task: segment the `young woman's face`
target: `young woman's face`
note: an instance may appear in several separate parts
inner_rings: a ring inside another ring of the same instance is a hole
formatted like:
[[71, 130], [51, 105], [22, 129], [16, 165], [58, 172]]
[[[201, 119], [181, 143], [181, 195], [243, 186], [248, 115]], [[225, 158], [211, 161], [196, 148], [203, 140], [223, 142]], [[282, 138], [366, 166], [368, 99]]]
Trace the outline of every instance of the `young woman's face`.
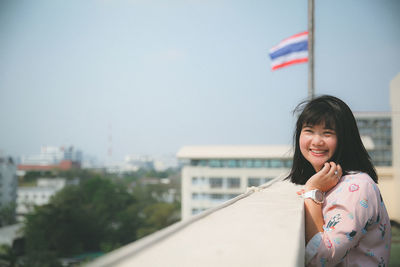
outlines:
[[305, 158], [314, 168], [317, 173], [322, 168], [323, 164], [329, 160], [333, 156], [337, 146], [337, 138], [335, 130], [326, 128], [324, 123], [317, 125], [303, 125], [300, 135], [299, 142], [300, 149], [302, 154]]

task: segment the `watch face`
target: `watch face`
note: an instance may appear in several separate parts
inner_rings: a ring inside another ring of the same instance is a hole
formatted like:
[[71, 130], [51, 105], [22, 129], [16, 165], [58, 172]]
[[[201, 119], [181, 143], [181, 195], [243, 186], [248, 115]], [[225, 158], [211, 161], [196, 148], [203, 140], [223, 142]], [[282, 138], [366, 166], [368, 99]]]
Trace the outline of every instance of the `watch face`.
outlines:
[[315, 197], [316, 201], [322, 203], [324, 200], [324, 196], [322, 192], [318, 190], [316, 190], [315, 193]]

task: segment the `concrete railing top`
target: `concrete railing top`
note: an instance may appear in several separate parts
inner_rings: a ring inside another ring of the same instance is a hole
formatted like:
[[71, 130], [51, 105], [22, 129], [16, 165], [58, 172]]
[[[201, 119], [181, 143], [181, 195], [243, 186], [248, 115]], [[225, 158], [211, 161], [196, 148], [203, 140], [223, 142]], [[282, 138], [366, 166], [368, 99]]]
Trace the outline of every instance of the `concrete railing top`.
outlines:
[[89, 264], [90, 267], [111, 266], [163, 266], [253, 266], [304, 266], [304, 217], [303, 200], [295, 193], [300, 188], [278, 177], [263, 186], [249, 188], [247, 192], [215, 208], [194, 216], [186, 221], [182, 221], [110, 253]]

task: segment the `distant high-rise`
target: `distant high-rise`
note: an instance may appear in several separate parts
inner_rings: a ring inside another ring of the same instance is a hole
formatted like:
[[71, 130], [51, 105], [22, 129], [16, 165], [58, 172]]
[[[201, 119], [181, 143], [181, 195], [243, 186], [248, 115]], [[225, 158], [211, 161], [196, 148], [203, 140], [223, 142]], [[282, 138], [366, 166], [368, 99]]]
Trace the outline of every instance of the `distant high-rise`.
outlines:
[[15, 203], [17, 196], [17, 190], [18, 182], [16, 174], [16, 166], [11, 158], [0, 157], [0, 208], [12, 203]]
[[360, 134], [362, 136], [367, 136], [371, 138], [374, 146], [370, 149], [367, 150], [375, 166], [392, 166], [392, 135], [391, 112], [356, 112], [355, 115]]
[[67, 148], [62, 147], [42, 146], [40, 154], [35, 155], [25, 156], [21, 158], [21, 162], [18, 166], [18, 169], [27, 171], [31, 170], [35, 170], [39, 171], [57, 169], [67, 170], [73, 168], [80, 168], [82, 160], [82, 152], [79, 150], [75, 150], [72, 146]]

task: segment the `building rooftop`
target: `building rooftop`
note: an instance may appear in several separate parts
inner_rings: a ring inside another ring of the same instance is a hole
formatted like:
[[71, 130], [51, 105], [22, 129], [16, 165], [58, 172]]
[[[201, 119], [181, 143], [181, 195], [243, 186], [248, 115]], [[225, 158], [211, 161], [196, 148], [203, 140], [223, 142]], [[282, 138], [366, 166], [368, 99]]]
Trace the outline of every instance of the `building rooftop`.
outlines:
[[246, 159], [255, 159], [278, 158], [292, 158], [292, 149], [290, 145], [247, 145], [249, 146], [238, 145], [236, 146], [232, 145], [230, 146], [186, 146], [182, 148], [178, 151], [177, 156], [180, 159]]

